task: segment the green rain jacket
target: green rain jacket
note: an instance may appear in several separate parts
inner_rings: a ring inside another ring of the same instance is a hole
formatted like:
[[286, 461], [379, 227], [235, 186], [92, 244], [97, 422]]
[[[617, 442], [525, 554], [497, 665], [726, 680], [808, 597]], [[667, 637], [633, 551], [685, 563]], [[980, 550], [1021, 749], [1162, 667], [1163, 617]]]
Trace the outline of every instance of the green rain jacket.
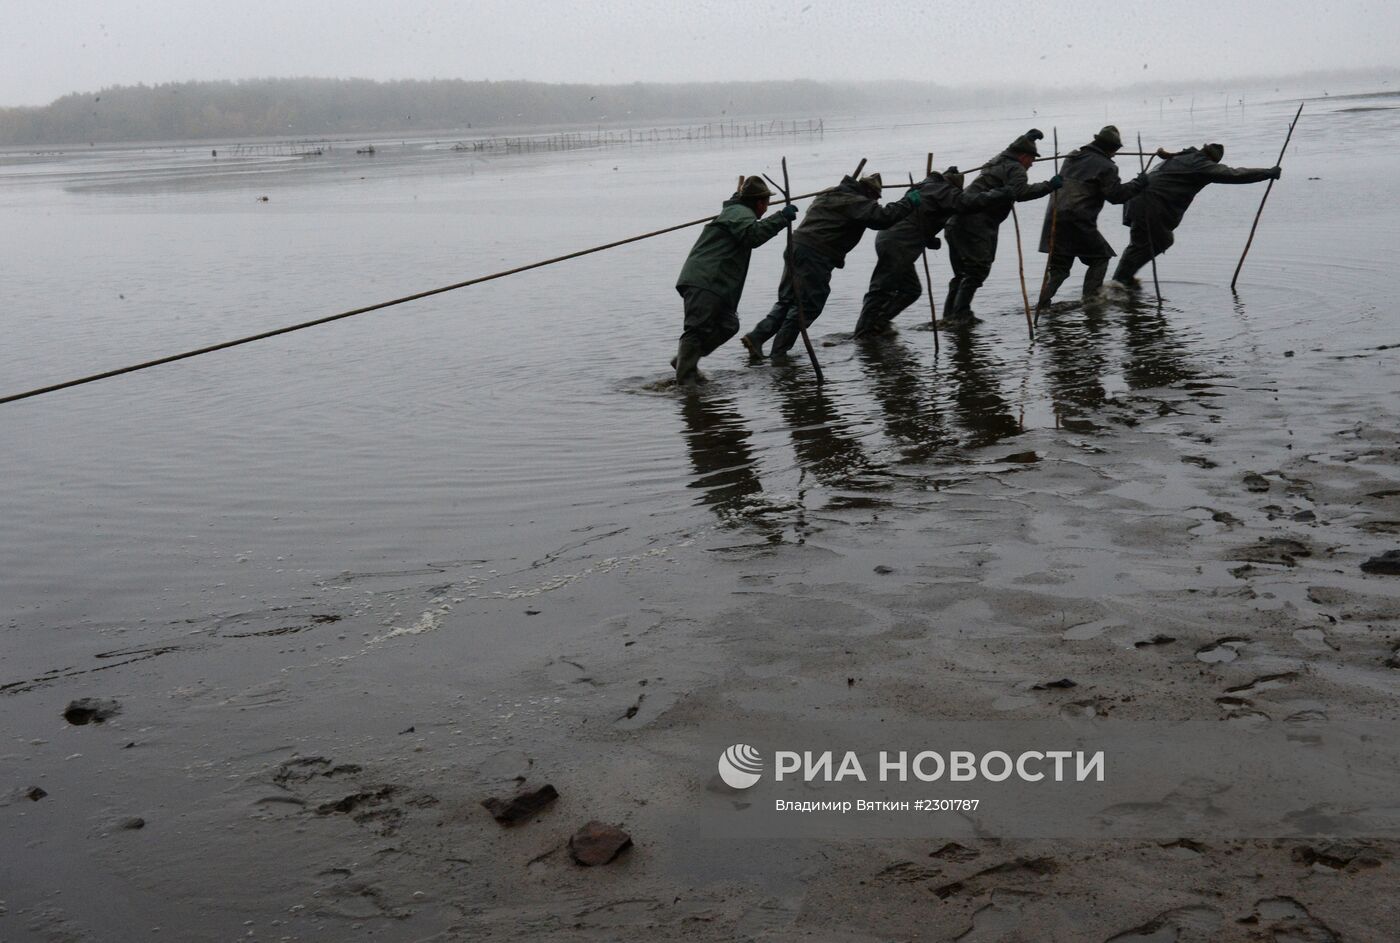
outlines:
[[725, 300], [733, 309], [737, 309], [748, 272], [751, 252], [785, 229], [787, 221], [781, 214], [775, 212], [762, 220], [738, 199], [737, 194], [724, 203], [721, 213], [703, 227], [682, 268], [676, 287], [683, 295], [686, 287], [695, 287], [711, 291]]

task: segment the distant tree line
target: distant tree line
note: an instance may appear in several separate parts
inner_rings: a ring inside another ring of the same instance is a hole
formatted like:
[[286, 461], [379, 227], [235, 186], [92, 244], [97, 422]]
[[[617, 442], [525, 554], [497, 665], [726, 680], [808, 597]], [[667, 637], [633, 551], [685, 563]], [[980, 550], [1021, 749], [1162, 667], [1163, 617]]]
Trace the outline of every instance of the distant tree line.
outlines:
[[360, 79], [291, 78], [232, 81], [206, 81], [111, 87], [98, 92], [66, 95], [46, 106], [0, 108], [0, 145], [49, 145], [116, 142], [400, 133], [527, 125], [590, 123], [625, 124], [684, 118], [712, 121], [733, 116], [824, 116], [890, 102], [891, 95], [911, 105], [927, 100], [936, 89], [911, 83], [831, 84], [807, 81], [605, 85], [569, 85], [519, 81], [409, 80], [382, 82]]
[[704, 123], [732, 118], [833, 117], [852, 114], [907, 113], [940, 107], [1024, 104], [1031, 119], [1031, 106], [1048, 97], [1148, 99], [1194, 91], [1233, 95], [1249, 86], [1266, 95], [1281, 83], [1375, 80], [1388, 87], [1396, 71], [1371, 69], [1243, 80], [1137, 84], [1116, 89], [1090, 88], [1069, 89], [1025, 84], [986, 88], [954, 88], [908, 81], [820, 82], [809, 80], [711, 83], [555, 84], [525, 81], [397, 80], [294, 78], [191, 82], [111, 87], [95, 93], [71, 93], [45, 106], [0, 108], [0, 146], [43, 146], [135, 141], [220, 140], [464, 131], [469, 129], [598, 123], [624, 127], [683, 120]]

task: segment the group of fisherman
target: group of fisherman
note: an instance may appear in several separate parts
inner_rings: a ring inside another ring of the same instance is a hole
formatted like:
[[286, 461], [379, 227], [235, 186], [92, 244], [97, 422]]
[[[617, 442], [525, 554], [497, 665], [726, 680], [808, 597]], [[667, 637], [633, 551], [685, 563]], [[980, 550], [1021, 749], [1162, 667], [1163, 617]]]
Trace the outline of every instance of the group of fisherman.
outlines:
[[[855, 338], [864, 339], [891, 332], [893, 319], [920, 297], [922, 289], [914, 264], [925, 250], [941, 248], [940, 233], [947, 238], [952, 275], [945, 304], [945, 327], [958, 328], [977, 322], [971, 304], [995, 260], [998, 232], [1015, 203], [1050, 197], [1039, 249], [1049, 255], [1048, 274], [1037, 306], [1049, 305], [1077, 259], [1086, 266], [1082, 296], [1087, 300], [1100, 293], [1114, 252], [1096, 223], [1105, 202], [1122, 205], [1131, 237], [1112, 278], [1127, 289], [1138, 288], [1136, 272], [1174, 243], [1173, 235], [1196, 194], [1210, 183], [1250, 183], [1279, 178], [1281, 168], [1233, 168], [1223, 165], [1224, 146], [1213, 143], [1172, 153], [1159, 149], [1162, 164], [1123, 183], [1113, 157], [1123, 146], [1119, 130], [1110, 124], [1064, 159], [1063, 168], [1047, 181], [1032, 184], [1027, 177], [1044, 134], [1033, 127], [982, 167], [970, 186], [956, 167], [931, 173], [897, 200], [880, 204], [884, 185], [879, 174], [849, 176], [816, 196], [801, 224], [791, 231], [791, 246], [775, 305], [740, 341], [754, 359], [763, 359], [763, 346], [771, 340], [770, 358], [786, 357], [803, 330], [819, 318], [829, 295], [831, 278], [868, 229], [880, 231], [875, 241], [877, 260], [856, 326]], [[737, 311], [752, 251], [791, 227], [798, 214], [791, 202], [766, 216], [774, 194], [760, 176], [749, 176], [703, 229], [686, 260], [676, 286], [684, 302], [684, 327], [673, 363], [678, 384], [701, 380], [698, 363], [740, 331]]]

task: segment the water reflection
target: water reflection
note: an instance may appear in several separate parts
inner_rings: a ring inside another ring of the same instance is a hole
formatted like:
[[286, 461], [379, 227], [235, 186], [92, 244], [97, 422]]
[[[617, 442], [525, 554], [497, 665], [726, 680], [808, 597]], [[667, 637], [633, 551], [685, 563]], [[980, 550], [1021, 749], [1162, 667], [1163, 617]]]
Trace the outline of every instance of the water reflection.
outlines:
[[956, 439], [948, 431], [939, 410], [935, 391], [926, 384], [921, 376], [924, 367], [919, 357], [899, 339], [880, 337], [858, 345], [857, 356], [869, 382], [870, 388], [884, 411], [886, 436], [898, 447], [901, 463], [925, 463], [932, 460], [940, 451], [956, 443]]
[[710, 506], [722, 520], [730, 521], [753, 516], [761, 507], [763, 487], [756, 470], [757, 458], [749, 440], [752, 433], [730, 399], [709, 399], [693, 391], [681, 399], [681, 411], [685, 426], [685, 440], [695, 475], [687, 486], [701, 491], [700, 502]]
[[1046, 371], [1049, 389], [1058, 421], [1077, 431], [1088, 431], [1092, 428], [1086, 415], [1102, 407], [1107, 399], [1104, 377], [1110, 366], [1106, 349], [1108, 321], [1104, 309], [1096, 304], [1082, 307], [1071, 317], [1063, 313], [1040, 320], [1037, 339], [1046, 352]]
[[960, 331], [949, 335], [953, 385], [952, 400], [958, 422], [969, 432], [965, 443], [972, 448], [988, 446], [1022, 432], [1022, 426], [1012, 406], [999, 390], [998, 377], [1007, 372], [1007, 366], [990, 356], [989, 341], [982, 338], [977, 331]]
[[796, 457], [803, 470], [810, 473], [822, 484], [829, 487], [869, 489], [887, 484], [871, 480], [871, 475], [879, 471], [880, 465], [869, 456], [851, 422], [842, 416], [825, 388], [813, 382], [810, 372], [794, 368], [774, 370], [773, 385], [780, 398], [780, 410], [789, 429]]
[[1125, 353], [1122, 371], [1129, 388], [1134, 390], [1166, 387], [1202, 379], [1204, 373], [1191, 362], [1191, 350], [1164, 313], [1155, 303], [1142, 299], [1128, 299], [1123, 318]]

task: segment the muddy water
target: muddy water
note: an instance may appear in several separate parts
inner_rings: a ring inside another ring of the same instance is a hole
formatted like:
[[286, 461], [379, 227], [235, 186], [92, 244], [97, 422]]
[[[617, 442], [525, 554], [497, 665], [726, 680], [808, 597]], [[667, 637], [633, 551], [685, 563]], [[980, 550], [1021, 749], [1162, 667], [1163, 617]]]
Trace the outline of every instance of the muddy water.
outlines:
[[[1400, 233], [1388, 148], [1400, 139], [1400, 111], [1348, 111], [1357, 101], [1314, 101], [1305, 112], [1235, 296], [1227, 285], [1263, 186], [1205, 190], [1160, 265], [1164, 304], [1118, 296], [1093, 309], [1057, 308], [1027, 340], [1010, 222], [978, 311], [986, 322], [934, 352], [923, 300], [904, 313], [896, 340], [861, 348], [848, 339], [874, 253], [868, 239], [841, 270], [816, 335], [828, 382], [817, 388], [806, 367], [748, 366], [733, 345], [706, 362], [709, 386], [688, 396], [666, 382], [681, 312], [672, 285], [693, 230], [257, 345], [0, 408], [3, 486], [0, 767], [0, 938], [87, 939], [146, 937], [340, 939], [371, 928], [383, 939], [623, 935], [655, 925], [703, 939], [838, 926], [852, 939], [926, 926], [928, 889], [1027, 855], [1055, 866], [997, 871], [946, 897], [933, 940], [1021, 925], [1077, 928], [1101, 940], [1175, 910], [1192, 871], [1218, 871], [1225, 901], [1200, 896], [1163, 927], [1240, 920], [1365, 924], [1384, 900], [1364, 883], [1393, 875], [1384, 843], [1347, 892], [1304, 893], [1288, 845], [1222, 842], [1188, 859], [1157, 844], [1020, 850], [1013, 834], [981, 843], [976, 864], [928, 863], [931, 847], [733, 849], [699, 842], [676, 813], [728, 800], [703, 789], [712, 761], [697, 745], [732, 729], [775, 733], [816, 709], [856, 717], [1219, 719], [1239, 723], [1390, 715], [1395, 702], [1396, 588], [1356, 564], [1396, 544], [1397, 334], [1388, 280]], [[377, 156], [212, 161], [204, 148], [7, 157], [0, 169], [7, 339], [0, 361], [7, 392], [418, 290], [712, 213], [737, 173], [773, 172], [785, 152], [798, 191], [832, 183], [864, 156], [889, 179], [936, 160], [975, 166], [1033, 122], [1078, 145], [1106, 120], [1100, 104], [954, 115], [932, 126], [875, 117], [834, 124], [823, 138], [476, 159], [422, 142], [380, 142]], [[1154, 146], [1225, 141], [1227, 164], [1271, 165], [1294, 106], [1284, 102], [1211, 111], [1116, 103], [1107, 118]], [[520, 775], [551, 780], [565, 797], [543, 823], [504, 833], [475, 804]], [[588, 818], [626, 822], [638, 845], [615, 871], [577, 872], [557, 846]], [[781, 265], [776, 242], [756, 254], [740, 317], [748, 327], [770, 304]], [[103, 725], [66, 726], [62, 707], [80, 695], [118, 698], [124, 711]], [[1019, 218], [1029, 251], [1042, 215], [1033, 204]], [[905, 881], [879, 877], [908, 858], [926, 870]], [[1115, 247], [1127, 240], [1110, 207], [1101, 222]], [[348, 814], [320, 810], [350, 795], [368, 795]], [[7, 800], [32, 784], [49, 792], [40, 802]], [[1032, 297], [1044, 257], [1027, 254]], [[1302, 902], [1280, 917], [1273, 896]], [[1074, 690], [1034, 689], [1067, 676]]]

